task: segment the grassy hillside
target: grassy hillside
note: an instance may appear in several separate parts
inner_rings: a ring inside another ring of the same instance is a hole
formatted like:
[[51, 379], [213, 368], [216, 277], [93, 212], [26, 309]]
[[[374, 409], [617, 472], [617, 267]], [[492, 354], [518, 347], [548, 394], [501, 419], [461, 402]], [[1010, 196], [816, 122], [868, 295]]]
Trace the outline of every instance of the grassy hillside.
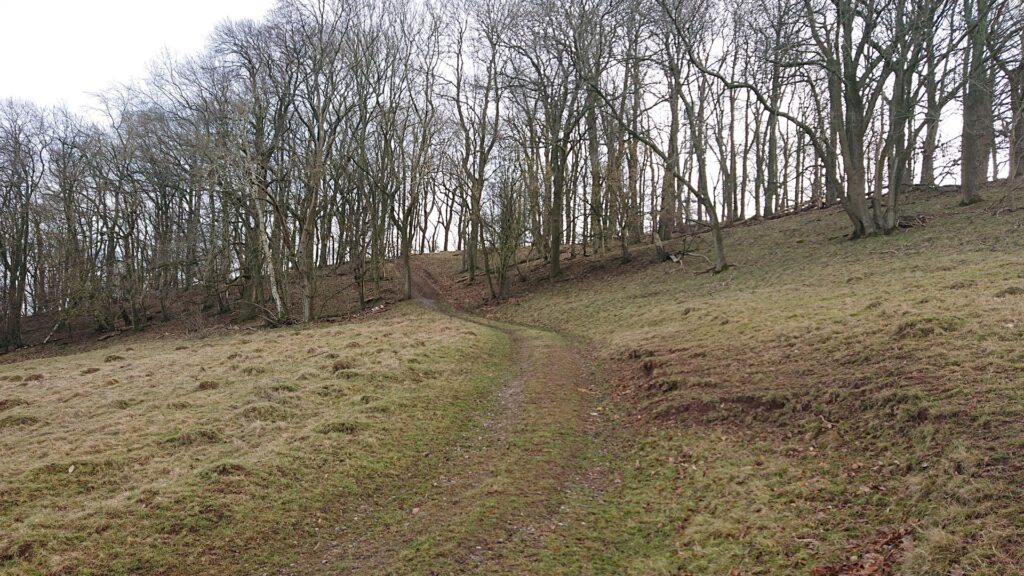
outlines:
[[200, 339], [149, 339], [63, 357], [22, 360], [0, 366], [0, 452], [3, 456], [0, 495], [0, 573], [23, 574], [255, 574], [297, 561], [320, 530], [333, 529], [344, 512], [358, 512], [383, 494], [399, 509], [408, 477], [428, 475], [433, 462], [422, 458], [424, 451], [444, 449], [461, 437], [475, 414], [491, 403], [508, 355], [509, 339], [499, 332], [409, 305], [353, 323], [268, 331], [243, 331]]
[[725, 235], [733, 268], [720, 275], [701, 274], [703, 259], [656, 264], [651, 247], [636, 247], [629, 265], [614, 255], [567, 258], [564, 279], [548, 282], [541, 262], [523, 262], [515, 275], [514, 300], [478, 309], [492, 318], [551, 329], [537, 330], [432, 309], [434, 296], [471, 308], [486, 302], [486, 283], [465, 280], [456, 253], [416, 259], [418, 303], [407, 303], [350, 322], [271, 330], [209, 328], [189, 337], [143, 334], [86, 345], [73, 354], [22, 351], [0, 364], [0, 574], [354, 574], [861, 575], [1024, 575], [1024, 215], [1001, 210], [1005, 188], [988, 190], [988, 201], [962, 209], [952, 195], [917, 191], [903, 206], [910, 228], [888, 237], [849, 242], [843, 212], [833, 209], [731, 228]]
[[914, 227], [891, 236], [851, 242], [843, 238], [849, 223], [839, 210], [818, 211], [726, 231], [727, 250], [734, 267], [722, 275], [696, 275], [704, 261], [687, 259], [687, 270], [672, 263], [618, 267], [613, 258], [581, 260], [569, 267], [578, 280], [552, 285], [524, 283], [517, 288], [534, 294], [489, 310], [496, 317], [559, 329], [594, 341], [612, 367], [622, 416], [617, 426], [633, 437], [622, 453], [606, 456], [611, 487], [579, 497], [573, 505], [577, 528], [548, 543], [553, 565], [580, 562], [564, 573], [589, 572], [645, 574], [883, 574], [894, 565], [898, 574], [1024, 574], [1024, 254], [1023, 215], [998, 210], [1006, 189], [988, 190], [986, 203], [960, 209], [955, 195], [919, 192], [908, 198], [903, 211]]

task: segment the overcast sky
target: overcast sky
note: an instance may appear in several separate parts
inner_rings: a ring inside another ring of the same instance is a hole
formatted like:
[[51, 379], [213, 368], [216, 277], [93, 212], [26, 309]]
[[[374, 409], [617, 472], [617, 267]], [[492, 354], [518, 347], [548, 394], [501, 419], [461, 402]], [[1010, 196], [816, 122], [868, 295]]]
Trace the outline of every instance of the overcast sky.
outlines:
[[0, 20], [3, 24], [0, 34], [0, 99], [12, 97], [49, 105], [65, 103], [76, 111], [93, 103], [87, 93], [100, 91], [112, 85], [144, 77], [149, 63], [161, 54], [164, 48], [176, 54], [189, 54], [199, 51], [216, 25], [224, 19], [259, 18], [273, 5], [274, 0], [0, 0]]

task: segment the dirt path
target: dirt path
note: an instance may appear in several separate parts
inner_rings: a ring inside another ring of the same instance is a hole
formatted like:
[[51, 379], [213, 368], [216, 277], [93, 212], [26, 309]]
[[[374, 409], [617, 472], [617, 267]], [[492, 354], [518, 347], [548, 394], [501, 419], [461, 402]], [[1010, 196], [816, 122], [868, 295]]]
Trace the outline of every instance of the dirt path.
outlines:
[[419, 271], [413, 294], [422, 305], [505, 334], [511, 345], [510, 373], [476, 422], [472, 423], [459, 443], [440, 454], [423, 454], [430, 461], [406, 480], [401, 499], [381, 494], [382, 501], [365, 507], [353, 518], [339, 519], [346, 527], [344, 537], [323, 546], [317, 562], [304, 563], [285, 573], [380, 574], [518, 574], [543, 572], [541, 550], [544, 539], [558, 530], [566, 496], [583, 473], [580, 457], [589, 447], [588, 421], [598, 416], [590, 411], [590, 386], [597, 380], [578, 347], [555, 333], [486, 320], [459, 312], [438, 301], [438, 291], [427, 271]]

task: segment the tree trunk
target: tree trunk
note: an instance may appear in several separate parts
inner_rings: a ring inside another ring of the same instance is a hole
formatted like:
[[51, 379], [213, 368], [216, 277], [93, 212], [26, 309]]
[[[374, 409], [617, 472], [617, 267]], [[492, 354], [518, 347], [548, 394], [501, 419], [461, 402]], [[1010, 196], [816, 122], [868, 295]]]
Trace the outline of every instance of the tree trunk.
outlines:
[[[975, 15], [967, 14], [968, 24], [970, 28], [966, 81], [963, 109], [963, 119], [961, 148], [961, 205], [967, 205], [980, 201], [980, 188], [986, 179], [988, 160], [988, 149], [991, 130], [991, 111], [989, 77], [986, 69], [985, 46], [987, 39], [988, 17], [988, 0], [977, 0]], [[966, 3], [968, 11], [971, 3]]]

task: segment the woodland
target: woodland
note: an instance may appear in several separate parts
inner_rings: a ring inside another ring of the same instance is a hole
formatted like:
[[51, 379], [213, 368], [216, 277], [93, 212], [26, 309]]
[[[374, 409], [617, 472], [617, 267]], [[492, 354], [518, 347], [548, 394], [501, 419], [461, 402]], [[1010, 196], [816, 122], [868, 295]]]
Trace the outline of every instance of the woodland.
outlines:
[[[48, 317], [45, 341], [76, 323], [101, 333], [134, 328], [174, 316], [176, 294], [198, 294], [204, 314], [232, 312], [273, 325], [312, 322], [323, 316], [321, 279], [325, 270], [350, 276], [355, 308], [374, 303], [386, 281], [401, 299], [412, 295], [412, 254], [458, 250], [470, 283], [485, 281], [493, 298], [507, 297], [510, 268], [522, 261], [543, 261], [551, 278], [559, 278], [564, 257], [612, 253], [629, 262], [634, 246], [655, 245], [659, 259], [706, 259], [707, 271], [719, 274], [731, 264], [721, 229], [741, 222], [840, 205], [849, 219], [849, 239], [886, 235], [908, 224], [900, 210], [908, 187], [958, 184], [961, 204], [973, 204], [987, 180], [1024, 177], [1024, 7], [1014, 0], [492, 0], [425, 2], [393, 0], [283, 0], [261, 21], [226, 22], [214, 30], [203, 53], [156, 61], [147, 80], [109, 89], [88, 113], [7, 100], [0, 107], [0, 350], [24, 347], [23, 318]], [[688, 235], [707, 237], [712, 249], [705, 255], [668, 251], [663, 242]]]
[[668, 576], [1004, 576], [1024, 573], [1024, 214], [1024, 2], [1004, 0], [279, 0], [263, 19], [221, 22], [199, 54], [157, 57], [146, 77], [96, 94], [93, 106], [77, 110], [0, 100], [0, 575], [345, 575], [426, 574]]

